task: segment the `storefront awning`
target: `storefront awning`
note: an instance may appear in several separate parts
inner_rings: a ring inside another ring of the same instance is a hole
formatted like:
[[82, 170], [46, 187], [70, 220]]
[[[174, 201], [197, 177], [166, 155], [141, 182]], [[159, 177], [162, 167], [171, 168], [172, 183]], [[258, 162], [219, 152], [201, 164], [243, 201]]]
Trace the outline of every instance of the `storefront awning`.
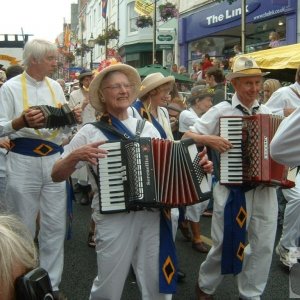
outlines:
[[296, 44], [269, 49], [250, 53], [246, 54], [245, 56], [251, 57], [255, 59], [260, 68], [270, 70], [296, 69], [300, 66], [300, 43]]

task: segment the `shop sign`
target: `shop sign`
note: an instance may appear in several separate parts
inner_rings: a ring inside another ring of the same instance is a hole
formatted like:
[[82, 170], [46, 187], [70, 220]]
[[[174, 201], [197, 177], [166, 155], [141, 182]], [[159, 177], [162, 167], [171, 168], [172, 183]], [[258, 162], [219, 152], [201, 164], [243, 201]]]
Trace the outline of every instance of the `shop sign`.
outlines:
[[[224, 24], [229, 23], [236, 20], [241, 18], [242, 12], [240, 5], [235, 4], [237, 5], [232, 4], [231, 6], [224, 11], [224, 10], [220, 11], [220, 10], [215, 11], [211, 14], [206, 17], [203, 21], [200, 21], [200, 24], [205, 27], [224, 25]], [[257, 1], [251, 3], [246, 5], [245, 9], [246, 11], [246, 15], [256, 10], [260, 7], [261, 3]]]
[[164, 44], [173, 45], [175, 41], [175, 31], [174, 29], [164, 28], [159, 28], [157, 32], [156, 39], [156, 44]]

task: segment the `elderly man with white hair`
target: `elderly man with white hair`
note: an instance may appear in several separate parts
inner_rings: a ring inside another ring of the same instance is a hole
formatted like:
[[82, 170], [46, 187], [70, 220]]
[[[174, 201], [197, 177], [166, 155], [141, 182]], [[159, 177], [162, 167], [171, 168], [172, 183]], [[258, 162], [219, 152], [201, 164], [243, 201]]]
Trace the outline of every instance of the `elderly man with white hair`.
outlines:
[[[257, 300], [261, 298], [267, 282], [272, 256], [277, 226], [277, 214], [278, 208], [275, 188], [261, 185], [237, 187], [222, 185], [218, 182], [214, 188], [214, 206], [211, 231], [212, 235], [213, 245], [205, 260], [200, 267], [199, 276], [196, 288], [197, 300], [213, 299], [213, 295], [226, 274], [235, 274], [237, 280], [240, 299], [248, 299]], [[196, 141], [203, 135], [220, 135], [220, 117], [227, 116], [238, 116], [258, 114], [269, 114], [269, 109], [265, 106], [259, 104], [258, 95], [261, 88], [261, 82], [264, 75], [254, 60], [250, 58], [240, 56], [235, 59], [232, 72], [227, 75], [227, 80], [231, 81], [235, 91], [232, 101], [224, 101], [214, 106], [191, 127], [191, 131], [188, 135], [193, 137]], [[222, 153], [227, 151], [233, 146], [223, 143], [217, 150]]]

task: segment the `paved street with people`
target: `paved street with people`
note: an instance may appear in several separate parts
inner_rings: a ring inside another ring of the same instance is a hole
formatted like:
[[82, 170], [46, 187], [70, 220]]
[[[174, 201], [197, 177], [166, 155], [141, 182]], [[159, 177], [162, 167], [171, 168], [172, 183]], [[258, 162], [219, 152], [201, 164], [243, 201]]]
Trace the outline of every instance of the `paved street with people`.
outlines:
[[[91, 210], [89, 206], [84, 206], [74, 202], [74, 213], [73, 220], [72, 239], [65, 242], [65, 264], [61, 288], [66, 294], [70, 300], [86, 300], [88, 299], [93, 280], [96, 275], [97, 270], [95, 250], [87, 246], [87, 240]], [[204, 260], [206, 255], [195, 251], [191, 246], [191, 243], [185, 240], [180, 231], [177, 231], [176, 246], [180, 263], [180, 267], [186, 274], [186, 279], [178, 284], [178, 292], [173, 296], [173, 300], [195, 300], [195, 284], [198, 274], [200, 263]], [[262, 300], [282, 300], [289, 299], [289, 271], [280, 263], [279, 258], [274, 251], [270, 275]], [[229, 300], [238, 299], [238, 294], [234, 276], [227, 275], [217, 291], [215, 298], [217, 300]], [[129, 273], [123, 293], [122, 300], [136, 300], [141, 299], [134, 277]], [[210, 237], [210, 228], [211, 218], [201, 217], [201, 226], [202, 234], [208, 238]], [[275, 246], [281, 234], [281, 227], [278, 228]]]

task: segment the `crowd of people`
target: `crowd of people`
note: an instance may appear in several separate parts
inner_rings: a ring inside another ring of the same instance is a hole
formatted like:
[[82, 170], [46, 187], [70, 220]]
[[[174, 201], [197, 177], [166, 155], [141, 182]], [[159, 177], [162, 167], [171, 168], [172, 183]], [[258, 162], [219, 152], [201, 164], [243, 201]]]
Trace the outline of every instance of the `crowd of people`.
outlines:
[[[79, 203], [92, 208], [89, 227], [88, 245], [95, 248], [97, 259], [97, 275], [92, 284], [90, 299], [120, 300], [129, 270], [134, 272], [142, 299], [171, 299], [176, 290], [176, 283], [185, 276], [177, 255], [175, 240], [178, 227], [195, 251], [208, 254], [199, 267], [199, 277], [194, 279], [197, 300], [212, 299], [225, 274], [235, 274], [240, 299], [260, 299], [267, 283], [274, 247], [283, 265], [291, 268], [300, 256], [297, 251], [291, 255], [291, 249], [299, 247], [300, 175], [296, 174], [294, 188], [282, 189], [261, 184], [236, 186], [220, 184], [220, 155], [234, 149], [234, 144], [220, 134], [220, 117], [260, 114], [277, 114], [284, 118], [271, 144], [271, 155], [276, 161], [294, 167], [299, 165], [298, 135], [300, 88], [300, 66], [297, 71], [295, 83], [283, 87], [277, 79], [267, 79], [255, 61], [237, 52], [230, 73], [217, 61], [205, 55], [201, 63], [195, 62], [190, 75], [183, 66], [172, 65], [173, 72], [184, 74], [195, 82], [186, 102], [180, 97], [174, 77], [153, 73], [141, 79], [136, 69], [124, 63], [110, 63], [96, 74], [85, 68], [79, 75], [79, 88], [73, 91], [67, 102], [64, 94], [64, 81], [50, 79], [57, 66], [57, 47], [46, 40], [34, 39], [25, 43], [22, 67], [9, 68], [1, 73], [0, 104], [0, 299], [12, 300], [19, 291], [14, 288], [14, 281], [39, 267], [45, 271], [55, 300], [68, 299], [60, 289], [64, 258], [64, 243], [66, 236], [67, 213], [72, 207], [72, 191], [81, 191]], [[201, 203], [173, 208], [137, 207], [129, 212], [123, 209], [115, 213], [104, 214], [99, 201], [100, 167], [109, 154], [106, 144], [120, 140], [135, 140], [141, 137], [157, 138], [172, 141], [189, 138], [196, 143], [200, 159], [199, 163], [206, 174], [212, 174], [210, 199]], [[67, 103], [77, 124], [49, 126], [41, 105], [58, 109]], [[201, 217], [206, 211], [211, 217], [211, 247], [203, 241], [200, 228]], [[283, 227], [279, 245], [274, 246], [280, 207], [279, 192], [284, 197], [285, 209], [281, 211]], [[234, 93], [231, 99], [227, 98], [226, 82], [232, 85]]]

